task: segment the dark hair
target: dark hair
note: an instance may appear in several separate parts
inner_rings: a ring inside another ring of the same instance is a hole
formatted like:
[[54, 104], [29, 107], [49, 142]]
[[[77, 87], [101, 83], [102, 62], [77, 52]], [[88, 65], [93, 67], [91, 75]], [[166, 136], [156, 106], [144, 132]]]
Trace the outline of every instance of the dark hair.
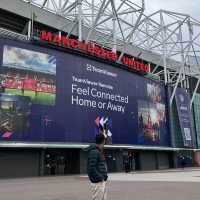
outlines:
[[98, 134], [97, 136], [96, 134], [96, 138], [95, 141], [96, 139], [96, 144], [103, 144], [105, 142], [105, 138], [103, 134]]

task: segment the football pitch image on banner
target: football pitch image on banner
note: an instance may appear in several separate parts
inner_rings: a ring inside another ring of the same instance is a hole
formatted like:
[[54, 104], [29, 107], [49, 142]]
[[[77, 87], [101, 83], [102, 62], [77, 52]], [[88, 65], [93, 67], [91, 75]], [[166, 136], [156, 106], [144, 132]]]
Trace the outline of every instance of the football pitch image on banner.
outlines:
[[56, 96], [56, 60], [55, 56], [43, 53], [11, 46], [5, 45], [3, 49], [3, 60], [2, 67], [0, 73], [0, 83], [2, 92], [8, 94], [26, 96], [30, 97], [33, 103], [37, 104], [50, 105], [54, 105]]

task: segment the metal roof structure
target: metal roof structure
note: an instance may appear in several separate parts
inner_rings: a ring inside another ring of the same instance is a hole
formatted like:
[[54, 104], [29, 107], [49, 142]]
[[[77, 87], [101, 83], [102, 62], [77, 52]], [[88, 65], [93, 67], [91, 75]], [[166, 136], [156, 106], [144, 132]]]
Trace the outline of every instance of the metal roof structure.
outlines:
[[115, 52], [117, 51], [121, 53], [120, 60], [124, 54], [128, 54], [134, 57], [142, 59], [154, 65], [152, 68], [151, 73], [164, 79], [165, 84], [170, 84], [174, 89], [171, 99], [171, 104], [174, 97], [176, 89], [180, 83], [184, 88], [189, 88], [188, 77], [196, 77], [198, 80], [191, 102], [191, 106], [200, 83], [200, 58], [200, 21], [193, 19], [189, 14], [179, 13], [163, 10], [161, 10], [146, 16], [146, 9], [144, 0], [12, 0], [14, 1], [0, 0], [0, 8], [4, 9], [30, 19], [29, 23], [25, 28], [29, 29], [27, 38], [30, 38], [31, 22], [36, 21], [54, 28], [67, 34], [67, 36], [76, 35], [80, 41], [84, 40], [88, 42], [93, 42], [110, 49]]

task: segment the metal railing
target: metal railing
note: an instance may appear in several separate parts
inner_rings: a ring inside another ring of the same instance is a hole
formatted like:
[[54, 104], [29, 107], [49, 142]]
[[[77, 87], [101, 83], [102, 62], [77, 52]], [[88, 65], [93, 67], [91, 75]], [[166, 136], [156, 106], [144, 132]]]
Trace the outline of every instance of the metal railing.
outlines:
[[8, 38], [19, 39], [17, 40], [27, 41], [28, 40], [28, 36], [26, 35], [21, 34], [5, 29], [0, 27], [0, 36], [2, 36]]

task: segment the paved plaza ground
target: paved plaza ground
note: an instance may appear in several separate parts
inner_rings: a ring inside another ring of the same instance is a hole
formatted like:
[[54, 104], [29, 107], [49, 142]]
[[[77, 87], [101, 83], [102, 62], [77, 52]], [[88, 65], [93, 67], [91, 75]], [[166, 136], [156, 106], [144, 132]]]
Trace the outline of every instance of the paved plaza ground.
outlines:
[[[109, 190], [109, 196], [108, 200], [200, 200], [200, 169], [186, 169], [184, 170], [157, 171], [153, 172], [145, 172], [126, 174], [123, 173], [119, 174], [111, 174], [109, 184], [108, 182]], [[0, 200], [90, 200], [89, 183], [86, 176], [61, 176], [59, 177], [24, 178], [22, 179], [0, 179]]]

